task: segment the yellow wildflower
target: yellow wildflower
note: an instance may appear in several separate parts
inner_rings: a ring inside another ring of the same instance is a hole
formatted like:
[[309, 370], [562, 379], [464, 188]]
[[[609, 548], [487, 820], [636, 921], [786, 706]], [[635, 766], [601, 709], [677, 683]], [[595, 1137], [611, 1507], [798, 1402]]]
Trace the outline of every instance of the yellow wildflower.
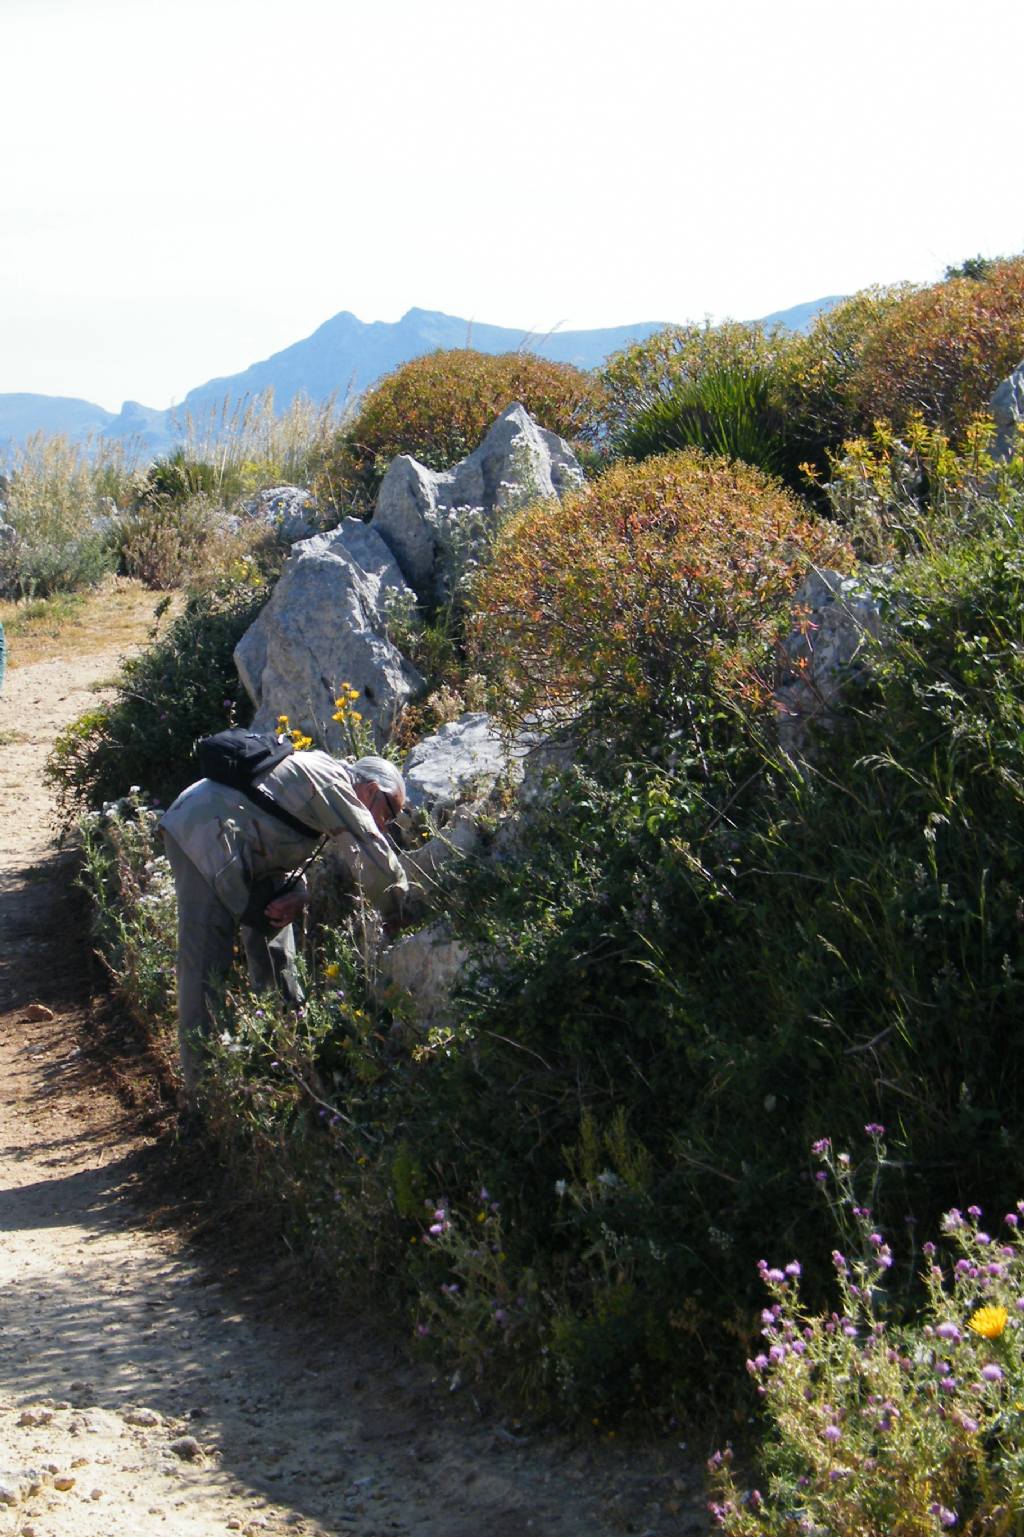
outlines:
[[987, 1305], [978, 1309], [968, 1321], [969, 1327], [976, 1333], [986, 1339], [997, 1339], [1005, 1330], [1008, 1320], [1008, 1313], [1006, 1308], [1002, 1306]]
[[336, 978], [340, 973], [340, 964], [332, 962], [327, 965], [324, 969], [324, 974], [327, 978], [332, 979]]
[[354, 710], [349, 710], [349, 719], [355, 722], [361, 722], [363, 718], [361, 713]]

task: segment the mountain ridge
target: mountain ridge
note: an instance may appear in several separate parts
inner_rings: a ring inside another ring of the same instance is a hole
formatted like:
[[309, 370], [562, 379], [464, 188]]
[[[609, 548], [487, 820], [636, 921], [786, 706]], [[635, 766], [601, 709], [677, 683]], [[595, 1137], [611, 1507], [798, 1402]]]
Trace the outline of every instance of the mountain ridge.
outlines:
[[[272, 387], [276, 407], [283, 410], [301, 393], [318, 405], [333, 396], [350, 400], [400, 364], [433, 351], [467, 346], [487, 354], [525, 349], [547, 358], [587, 369], [600, 366], [608, 356], [630, 342], [644, 339], [668, 322], [637, 322], [624, 326], [550, 332], [540, 337], [522, 328], [502, 327], [412, 306], [397, 322], [363, 322], [347, 309], [337, 312], [304, 338], [233, 374], [215, 377], [189, 391], [180, 405], [160, 410], [127, 399], [117, 413], [79, 398], [18, 392], [0, 395], [0, 452], [22, 442], [34, 432], [63, 433], [78, 443], [97, 437], [129, 443], [151, 457], [169, 450], [183, 435], [186, 417], [199, 421]], [[820, 310], [840, 302], [836, 295], [764, 316], [764, 323], [777, 323], [802, 330]]]

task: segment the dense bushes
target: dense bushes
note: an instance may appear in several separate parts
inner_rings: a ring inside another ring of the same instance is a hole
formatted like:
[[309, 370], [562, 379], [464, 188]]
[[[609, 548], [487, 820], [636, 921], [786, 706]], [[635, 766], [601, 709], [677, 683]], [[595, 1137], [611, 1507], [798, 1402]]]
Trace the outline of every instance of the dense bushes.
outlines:
[[475, 593], [474, 641], [507, 720], [520, 720], [538, 710], [575, 715], [581, 710], [630, 739], [649, 737], [651, 711], [666, 728], [685, 728], [695, 695], [762, 697], [772, 643], [787, 617], [786, 602], [810, 561], [843, 564], [850, 559], [834, 526], [808, 516], [793, 496], [752, 468], [692, 451], [617, 466], [563, 502], [537, 503], [514, 516], [503, 531]]
[[866, 337], [851, 393], [863, 426], [882, 416], [900, 428], [914, 411], [920, 412], [929, 425], [939, 426], [959, 440], [973, 417], [986, 411], [992, 392], [1024, 357], [1024, 256], [997, 263], [978, 278], [957, 277], [908, 295], [879, 319]]
[[795, 482], [799, 458], [783, 406], [782, 369], [794, 339], [785, 329], [727, 322], [719, 326], [668, 327], [610, 357], [601, 376], [608, 395], [607, 420], [613, 451], [632, 459], [692, 446], [736, 458]]
[[317, 478], [318, 493], [341, 508], [368, 506], [391, 457], [409, 453], [434, 470], [446, 469], [475, 449], [494, 419], [514, 401], [520, 401], [544, 428], [575, 442], [593, 443], [598, 427], [603, 394], [595, 378], [567, 364], [550, 362], [528, 352], [489, 355], [466, 349], [435, 353], [412, 360], [378, 382], [364, 398], [354, 421], [339, 434], [332, 450], [325, 455]]

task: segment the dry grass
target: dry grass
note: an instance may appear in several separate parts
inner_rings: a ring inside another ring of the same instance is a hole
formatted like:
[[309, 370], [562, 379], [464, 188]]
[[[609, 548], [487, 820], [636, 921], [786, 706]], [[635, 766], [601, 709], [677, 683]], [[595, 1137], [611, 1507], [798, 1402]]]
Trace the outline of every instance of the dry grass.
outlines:
[[[96, 589], [76, 594], [58, 594], [51, 598], [0, 601], [0, 619], [6, 632], [8, 669], [61, 657], [84, 656], [121, 647], [126, 648], [144, 643], [155, 621], [157, 606], [167, 601], [167, 595], [151, 591], [135, 580], [112, 576]], [[179, 593], [170, 598], [169, 613], [176, 613], [184, 600]]]

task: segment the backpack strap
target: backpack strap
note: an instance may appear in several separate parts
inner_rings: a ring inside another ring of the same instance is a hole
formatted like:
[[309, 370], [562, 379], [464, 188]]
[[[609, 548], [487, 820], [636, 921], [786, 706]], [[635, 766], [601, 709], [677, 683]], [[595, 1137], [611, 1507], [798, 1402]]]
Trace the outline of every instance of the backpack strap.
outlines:
[[303, 837], [317, 839], [322, 836], [321, 830], [312, 828], [277, 803], [268, 789], [261, 783], [254, 783], [248, 786], [238, 787], [243, 794], [262, 810], [282, 823]]

